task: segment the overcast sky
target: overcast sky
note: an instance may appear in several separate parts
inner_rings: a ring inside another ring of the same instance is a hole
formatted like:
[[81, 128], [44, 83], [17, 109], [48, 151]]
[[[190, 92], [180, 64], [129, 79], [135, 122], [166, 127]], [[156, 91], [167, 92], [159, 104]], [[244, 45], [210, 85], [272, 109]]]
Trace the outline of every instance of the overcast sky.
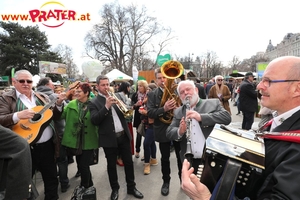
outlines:
[[[299, 0], [293, 0], [278, 1], [270, 0], [188, 0], [184, 1], [164, 0], [120, 0], [120, 4], [125, 4], [136, 3], [147, 7], [149, 15], [154, 16], [165, 26], [171, 27], [174, 33], [177, 38], [167, 50], [171, 55], [188, 56], [188, 54], [201, 55], [208, 51], [214, 51], [222, 62], [226, 63], [236, 56], [241, 60], [245, 58], [249, 58], [259, 52], [265, 52], [270, 39], [274, 46], [281, 42], [284, 36], [288, 33], [296, 33], [300, 32], [299, 19]], [[95, 23], [99, 22], [99, 11], [105, 3], [112, 2], [107, 0], [58, 0], [67, 10], [74, 10], [79, 14], [89, 13], [91, 21], [87, 22], [74, 22], [66, 21], [60, 28], [48, 28], [40, 23], [26, 22], [19, 21], [20, 24], [25, 26], [38, 24], [41, 30], [45, 32], [48, 37], [49, 43], [54, 47], [61, 43], [70, 46], [73, 50], [76, 63], [79, 69], [83, 60], [85, 34], [90, 30]], [[51, 0], [0, 0], [0, 14], [28, 14], [29, 10], [38, 9], [45, 3]]]

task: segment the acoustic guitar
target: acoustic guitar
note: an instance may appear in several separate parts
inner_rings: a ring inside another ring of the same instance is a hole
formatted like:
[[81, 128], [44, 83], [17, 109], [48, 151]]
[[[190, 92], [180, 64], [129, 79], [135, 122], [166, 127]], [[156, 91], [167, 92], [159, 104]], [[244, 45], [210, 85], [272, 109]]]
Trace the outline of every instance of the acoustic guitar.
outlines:
[[[54, 99], [47, 104], [43, 106], [36, 106], [31, 109], [36, 112], [33, 118], [27, 119], [21, 119], [17, 124], [13, 126], [12, 130], [25, 139], [29, 144], [33, 144], [37, 142], [40, 139], [41, 135], [46, 127], [50, 124], [53, 114], [52, 110], [48, 108], [51, 108], [57, 100], [58, 99]], [[71, 90], [78, 86], [80, 82], [81, 81], [77, 81], [75, 82], [69, 86], [67, 90]]]

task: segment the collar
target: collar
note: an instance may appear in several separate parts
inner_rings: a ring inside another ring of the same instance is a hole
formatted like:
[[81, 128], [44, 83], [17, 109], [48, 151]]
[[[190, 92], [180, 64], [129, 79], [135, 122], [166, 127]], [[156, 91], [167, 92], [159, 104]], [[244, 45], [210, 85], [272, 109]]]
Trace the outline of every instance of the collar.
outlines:
[[300, 106], [296, 107], [282, 114], [277, 116], [277, 112], [272, 113], [274, 118], [273, 117], [272, 130], [283, 123], [284, 120], [290, 117], [295, 113], [300, 110]]
[[[20, 96], [24, 97], [25, 95], [21, 93], [17, 90], [16, 91], [16, 97], [19, 98], [20, 98]], [[33, 98], [35, 94], [34, 91], [32, 91], [31, 96]]]

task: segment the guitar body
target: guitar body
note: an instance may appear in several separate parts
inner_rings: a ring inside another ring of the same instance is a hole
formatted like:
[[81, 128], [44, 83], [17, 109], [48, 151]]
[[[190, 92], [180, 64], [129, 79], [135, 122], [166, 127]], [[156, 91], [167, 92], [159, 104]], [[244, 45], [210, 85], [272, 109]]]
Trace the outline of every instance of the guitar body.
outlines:
[[[36, 114], [33, 118], [20, 120], [17, 124], [13, 126], [12, 130], [25, 139], [29, 144], [33, 144], [37, 142], [40, 138], [42, 133], [44, 130], [50, 123], [53, 114], [52, 110], [48, 109], [45, 110], [45, 111], [40, 114]], [[31, 109], [38, 113], [43, 109], [44, 109], [44, 106], [37, 106]]]

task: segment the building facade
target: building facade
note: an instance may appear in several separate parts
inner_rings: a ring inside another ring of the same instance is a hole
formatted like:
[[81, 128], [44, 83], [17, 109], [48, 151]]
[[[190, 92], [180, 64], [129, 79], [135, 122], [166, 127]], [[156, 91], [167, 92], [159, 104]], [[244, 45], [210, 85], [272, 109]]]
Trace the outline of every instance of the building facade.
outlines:
[[296, 34], [290, 33], [288, 33], [279, 44], [276, 45], [278, 46], [273, 46], [271, 40], [270, 40], [265, 53], [265, 57], [268, 57], [270, 61], [278, 57], [285, 56], [296, 56], [300, 57], [300, 33], [294, 33]]

